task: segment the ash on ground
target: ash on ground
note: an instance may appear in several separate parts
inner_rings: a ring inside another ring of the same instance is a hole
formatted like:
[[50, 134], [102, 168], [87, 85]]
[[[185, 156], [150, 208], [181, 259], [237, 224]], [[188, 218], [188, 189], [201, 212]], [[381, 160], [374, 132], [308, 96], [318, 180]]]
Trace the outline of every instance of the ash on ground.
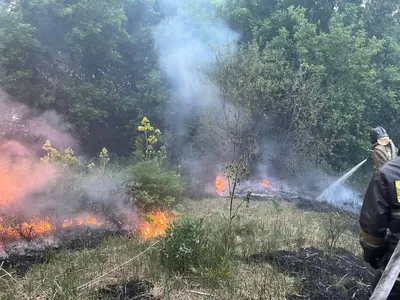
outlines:
[[338, 210], [349, 213], [356, 214], [360, 211], [362, 203], [359, 200], [355, 201], [354, 199], [359, 199], [359, 197], [353, 199], [349, 199], [349, 201], [338, 204], [338, 203], [331, 202], [319, 200], [316, 194], [312, 193], [308, 193], [303, 191], [297, 191], [293, 189], [283, 189], [281, 190], [277, 189], [271, 190], [262, 191], [256, 190], [252, 193], [253, 198], [260, 199], [272, 199], [298, 203], [301, 203], [297, 206], [301, 209], [301, 204], [305, 204], [309, 207], [313, 207], [313, 210], [318, 210], [318, 208], [324, 207], [325, 209], [329, 207], [337, 211]]
[[299, 295], [287, 295], [286, 299], [292, 300], [299, 299], [322, 300], [320, 299], [341, 300], [351, 299], [368, 300], [371, 293], [371, 285], [377, 273], [365, 263], [348, 251], [343, 249], [336, 249], [334, 253], [329, 254], [315, 248], [303, 248], [296, 252], [280, 251], [272, 255], [260, 253], [252, 255], [249, 259], [249, 263], [267, 263], [276, 264], [281, 271], [293, 276], [300, 278], [302, 285], [301, 290]]
[[97, 298], [99, 300], [134, 300], [132, 299], [139, 300], [156, 300], [156, 298], [152, 295], [151, 291], [154, 287], [154, 285], [147, 281], [136, 280], [118, 284], [110, 285], [103, 288], [99, 290]]
[[296, 204], [296, 207], [302, 210], [318, 212], [327, 213], [337, 212], [356, 218], [358, 217], [361, 206], [357, 204], [351, 203], [340, 205], [336, 205], [328, 202], [322, 201], [317, 200], [314, 195], [310, 194], [302, 193], [300, 194], [294, 191], [269, 191], [271, 192], [256, 193], [252, 193], [252, 200], [257, 201], [282, 201]]

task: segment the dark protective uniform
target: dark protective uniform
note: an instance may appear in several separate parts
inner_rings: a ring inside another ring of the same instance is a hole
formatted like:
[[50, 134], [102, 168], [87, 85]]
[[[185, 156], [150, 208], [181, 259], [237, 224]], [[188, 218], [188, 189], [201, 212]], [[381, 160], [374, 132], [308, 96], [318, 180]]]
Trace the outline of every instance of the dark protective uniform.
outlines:
[[[360, 242], [364, 252], [364, 260], [372, 265], [372, 267], [383, 270], [387, 264], [400, 238], [400, 157], [395, 157], [374, 173], [367, 190], [360, 215], [360, 224], [361, 228], [360, 237]], [[400, 299], [400, 282], [398, 279], [388, 299]]]

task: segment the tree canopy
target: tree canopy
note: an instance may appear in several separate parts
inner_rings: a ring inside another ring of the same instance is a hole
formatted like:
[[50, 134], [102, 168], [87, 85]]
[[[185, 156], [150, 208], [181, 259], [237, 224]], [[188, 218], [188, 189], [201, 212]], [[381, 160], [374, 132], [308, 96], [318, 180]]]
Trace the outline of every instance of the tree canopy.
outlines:
[[73, 126], [86, 152], [96, 153], [105, 146], [114, 153], [126, 156], [132, 153], [135, 140], [139, 134], [136, 125], [146, 115], [163, 130], [171, 158], [177, 162], [185, 158], [180, 146], [196, 145], [196, 130], [202, 126], [197, 121], [205, 111], [195, 112], [191, 118], [183, 119], [187, 129], [174, 134], [174, 121], [177, 117], [175, 83], [170, 81], [161, 65], [154, 38], [155, 31], [182, 10], [189, 15], [194, 15], [199, 22], [194, 33], [202, 37], [202, 28], [214, 23], [226, 24], [241, 36], [234, 45], [216, 53], [207, 76], [209, 84], [219, 88], [219, 99], [225, 99], [244, 112], [249, 119], [251, 135], [256, 141], [268, 137], [278, 138], [283, 152], [287, 151], [307, 156], [313, 161], [324, 162], [335, 169], [347, 168], [367, 157], [369, 145], [368, 132], [372, 126], [381, 125], [386, 128], [393, 139], [400, 142], [400, 74], [400, 17], [398, 1], [326, 0], [265, 0], [185, 1], [185, 5], [176, 5], [180, 1], [146, 0], [21, 0], [0, 2], [0, 86], [16, 100], [24, 103], [39, 111], [54, 109], [65, 116]]

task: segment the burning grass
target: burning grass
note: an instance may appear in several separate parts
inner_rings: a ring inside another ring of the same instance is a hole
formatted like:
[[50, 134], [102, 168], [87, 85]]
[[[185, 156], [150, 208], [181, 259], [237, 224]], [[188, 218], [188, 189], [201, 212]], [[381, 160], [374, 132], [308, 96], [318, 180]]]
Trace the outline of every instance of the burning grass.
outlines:
[[11, 220], [5, 216], [0, 217], [0, 237], [3, 241], [21, 239], [30, 240], [37, 237], [46, 235], [47, 233], [51, 233], [55, 231], [55, 228], [48, 218], [33, 218], [27, 221], [16, 222]]
[[31, 241], [37, 239], [47, 238], [62, 234], [69, 230], [75, 230], [91, 228], [93, 229], [98, 228], [106, 228], [111, 231], [116, 230], [113, 222], [100, 221], [101, 217], [95, 217], [91, 215], [80, 215], [73, 218], [67, 219], [62, 222], [57, 222], [49, 217], [36, 217], [26, 220], [23, 218], [14, 218], [4, 215], [0, 217], [0, 239], [2, 242], [2, 247], [6, 247], [8, 244], [19, 241]]
[[[216, 257], [212, 250], [202, 253], [206, 258], [202, 264], [188, 273], [180, 275], [173, 275], [163, 272], [158, 257], [160, 249], [156, 246], [124, 266], [82, 289], [78, 287], [110, 271], [146, 250], [153, 241], [149, 239], [138, 239], [128, 235], [109, 237], [102, 241], [100, 247], [75, 252], [65, 251], [54, 253], [42, 264], [35, 265], [20, 279], [12, 268], [8, 270], [16, 281], [0, 271], [0, 299], [119, 299], [104, 295], [107, 291], [114, 295], [126, 295], [129, 300], [129, 291], [139, 286], [128, 283], [152, 282], [146, 285], [150, 290], [142, 293], [146, 297], [137, 299], [235, 299], [310, 299], [309, 287], [315, 287], [313, 279], [304, 274], [319, 273], [319, 269], [340, 257], [338, 269], [329, 269], [329, 275], [324, 287], [333, 293], [332, 297], [326, 299], [338, 299], [336, 296], [351, 289], [356, 281], [368, 291], [369, 277], [357, 272], [365, 268], [366, 272], [371, 271], [355, 257], [361, 253], [358, 241], [358, 233], [351, 228], [356, 228], [356, 221], [346, 216], [336, 218], [334, 223], [330, 222], [330, 213], [301, 210], [297, 208], [295, 203], [271, 201], [250, 202], [250, 207], [243, 209], [233, 223], [233, 247], [226, 263], [219, 268], [210, 268], [212, 261]], [[184, 205], [188, 214], [203, 218], [210, 246], [221, 244], [222, 240], [221, 232], [226, 225], [228, 203], [220, 198], [201, 201], [186, 201]], [[331, 248], [329, 232], [337, 232], [328, 226], [339, 226], [348, 228], [333, 238], [337, 239], [336, 247], [344, 249], [339, 251]], [[249, 259], [260, 253], [265, 257], [274, 258], [260, 263]], [[301, 265], [302, 258], [308, 268], [299, 271], [296, 266]], [[304, 249], [313, 249], [311, 255], [304, 255]], [[356, 299], [368, 299], [358, 293]], [[315, 258], [309, 264], [307, 259]], [[353, 226], [347, 226], [353, 222]]]
[[149, 214], [144, 215], [143, 219], [140, 223], [139, 228], [140, 234], [142, 238], [147, 239], [165, 236], [166, 230], [169, 223], [175, 219], [175, 216], [167, 213], [160, 210], [156, 210], [156, 211]]
[[215, 185], [216, 191], [220, 196], [227, 191], [227, 184], [226, 179], [221, 176], [217, 176], [215, 181]]

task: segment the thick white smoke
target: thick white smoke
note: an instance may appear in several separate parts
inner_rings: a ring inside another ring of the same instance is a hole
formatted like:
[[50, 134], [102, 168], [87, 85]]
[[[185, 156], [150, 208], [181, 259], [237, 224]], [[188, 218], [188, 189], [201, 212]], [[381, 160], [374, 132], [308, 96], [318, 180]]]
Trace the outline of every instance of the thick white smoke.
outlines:
[[207, 0], [196, 1], [166, 0], [160, 0], [161, 11], [168, 15], [157, 27], [154, 32], [155, 46], [159, 56], [159, 61], [161, 69], [172, 86], [174, 93], [173, 109], [182, 114], [191, 116], [199, 113], [198, 109], [206, 109], [218, 105], [219, 101], [218, 93], [214, 86], [207, 78], [207, 73], [215, 61], [216, 54], [215, 49], [221, 49], [228, 43], [235, 45], [240, 36], [221, 21], [214, 18], [214, 9]]
[[[155, 47], [159, 57], [160, 68], [172, 87], [173, 91], [173, 97], [169, 109], [174, 115], [173, 120], [165, 120], [168, 125], [174, 124], [175, 134], [184, 127], [186, 122], [206, 111], [219, 109], [221, 102], [218, 88], [208, 79], [208, 72], [215, 66], [216, 50], [223, 54], [228, 43], [235, 54], [240, 36], [228, 27], [222, 20], [218, 20], [215, 16], [215, 8], [211, 5], [209, 0], [189, 1], [175, 0], [160, 0], [161, 12], [166, 16], [153, 32], [154, 36]], [[297, 174], [293, 175], [288, 172], [286, 166], [273, 166], [270, 160], [278, 152], [274, 137], [263, 137], [259, 144], [264, 144], [269, 141], [261, 150], [264, 159], [253, 175], [258, 183], [265, 178], [274, 183], [276, 187], [295, 192], [300, 195], [305, 193], [310, 194], [316, 198], [336, 179], [321, 172], [302, 159], [294, 155], [297, 166], [293, 169]], [[182, 162], [199, 181], [203, 180], [206, 187], [214, 184], [214, 172], [222, 174], [222, 165], [226, 159], [222, 154], [229, 154], [230, 141], [224, 141], [225, 146], [221, 143], [224, 138], [216, 142], [214, 137], [210, 135], [199, 139], [204, 143], [211, 143], [219, 150], [212, 149], [201, 160], [192, 160], [188, 162]], [[336, 205], [341, 206], [350, 202], [359, 202], [359, 194], [344, 183], [337, 187], [333, 193], [326, 196], [324, 200]], [[265, 126], [275, 126], [271, 119]], [[202, 148], [195, 141], [195, 147]], [[184, 149], [187, 145], [181, 145]]]

